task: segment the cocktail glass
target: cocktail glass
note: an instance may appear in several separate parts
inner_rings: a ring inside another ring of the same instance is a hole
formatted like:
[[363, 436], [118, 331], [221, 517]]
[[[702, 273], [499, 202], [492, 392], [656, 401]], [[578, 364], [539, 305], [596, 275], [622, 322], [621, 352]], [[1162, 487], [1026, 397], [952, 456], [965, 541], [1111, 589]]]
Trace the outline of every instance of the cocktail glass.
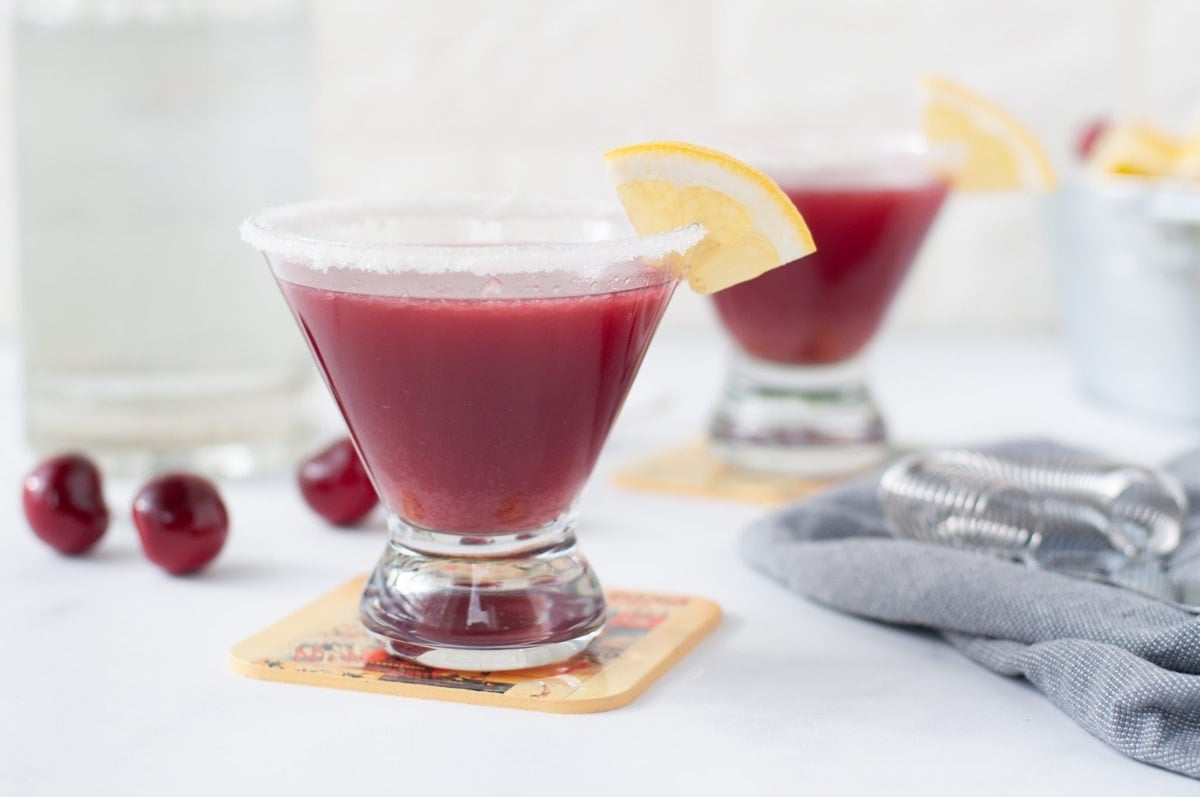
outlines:
[[858, 141], [794, 142], [749, 159], [774, 178], [805, 217], [817, 246], [816, 253], [713, 295], [717, 314], [736, 347], [723, 395], [710, 427], [712, 446], [723, 459], [748, 470], [818, 477], [839, 474], [871, 465], [887, 455], [885, 424], [865, 382], [864, 351], [875, 336], [948, 191], [947, 172], [955, 153], [932, 148], [918, 139], [898, 137]]
[[302, 204], [262, 211], [242, 225], [243, 238], [264, 253], [337, 403], [386, 510], [390, 540], [364, 591], [360, 608], [364, 625], [392, 654], [432, 666], [474, 670], [502, 670], [544, 665], [581, 652], [603, 627], [606, 610], [601, 586], [575, 542], [575, 500], [589, 477], [677, 281], [665, 264], [704, 237], [700, 226], [636, 238], [619, 212], [582, 202], [474, 198], [437, 200], [359, 201]]

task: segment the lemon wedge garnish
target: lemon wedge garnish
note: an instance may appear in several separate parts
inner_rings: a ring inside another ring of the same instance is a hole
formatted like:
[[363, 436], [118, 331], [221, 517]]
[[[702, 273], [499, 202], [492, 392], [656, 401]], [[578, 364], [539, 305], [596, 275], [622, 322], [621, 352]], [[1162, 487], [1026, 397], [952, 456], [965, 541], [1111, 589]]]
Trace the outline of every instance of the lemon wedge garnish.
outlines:
[[960, 85], [940, 77], [923, 78], [925, 136], [933, 143], [950, 143], [964, 147], [964, 161], [953, 177], [954, 188], [971, 191], [1020, 190], [1024, 189], [1047, 190], [1054, 187], [1056, 180], [1049, 158], [1035, 137], [1016, 119], [993, 103]]
[[686, 143], [674, 142], [653, 142], [620, 147], [604, 154], [609, 174], [633, 227], [641, 235], [657, 234], [698, 222], [708, 232], [703, 240], [673, 266], [697, 293], [709, 294], [753, 278], [769, 270], [808, 255], [816, 249], [808, 227], [790, 199], [767, 175], [724, 153]]

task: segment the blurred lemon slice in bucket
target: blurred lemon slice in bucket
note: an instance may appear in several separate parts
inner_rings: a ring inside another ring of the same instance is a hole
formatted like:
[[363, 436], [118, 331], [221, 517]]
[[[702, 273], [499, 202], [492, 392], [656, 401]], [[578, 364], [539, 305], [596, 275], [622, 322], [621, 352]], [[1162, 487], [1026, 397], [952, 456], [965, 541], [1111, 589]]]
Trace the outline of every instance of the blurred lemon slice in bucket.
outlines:
[[1016, 119], [993, 103], [959, 84], [940, 77], [927, 77], [922, 80], [925, 134], [931, 143], [951, 143], [964, 147], [964, 162], [953, 178], [955, 189], [973, 191], [1020, 190], [1024, 189], [1047, 190], [1055, 186], [1055, 174], [1048, 157], [1036, 138]]
[[1090, 159], [1090, 166], [1093, 171], [1112, 174], [1148, 177], [1170, 176], [1175, 172], [1185, 154], [1185, 145], [1171, 134], [1146, 122], [1134, 121], [1110, 125], [1099, 136]]
[[651, 142], [618, 148], [604, 154], [609, 174], [632, 225], [639, 234], [656, 234], [699, 222], [707, 231], [706, 237], [674, 266], [697, 293], [709, 294], [753, 278], [769, 270], [808, 255], [816, 249], [806, 223], [786, 194], [765, 174], [732, 157], [715, 150], [679, 142]]
[[1196, 134], [1182, 145], [1178, 160], [1175, 165], [1175, 171], [1180, 177], [1195, 181], [1200, 181], [1200, 134]]

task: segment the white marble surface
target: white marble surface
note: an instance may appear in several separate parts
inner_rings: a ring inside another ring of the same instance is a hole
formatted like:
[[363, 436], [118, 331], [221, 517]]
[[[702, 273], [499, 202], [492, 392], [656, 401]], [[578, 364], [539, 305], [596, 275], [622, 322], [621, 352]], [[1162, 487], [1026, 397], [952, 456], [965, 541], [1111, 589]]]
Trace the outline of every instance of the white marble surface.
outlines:
[[[40, 544], [26, 529], [15, 496], [28, 456], [20, 444], [15, 351], [0, 346], [0, 481], [11, 498], [0, 503], [0, 671], [0, 792], [7, 795], [420, 794], [662, 794], [1193, 795], [1197, 783], [1130, 761], [1089, 736], [1022, 681], [993, 676], [931, 636], [858, 620], [811, 605], [760, 577], [734, 556], [738, 529], [762, 510], [741, 505], [627, 493], [608, 481], [619, 463], [697, 431], [715, 393], [723, 360], [714, 338], [665, 335], [655, 345], [583, 503], [582, 542], [607, 584], [701, 593], [721, 602], [727, 617], [716, 633], [631, 706], [605, 715], [557, 716], [250, 681], [232, 674], [225, 660], [228, 647], [372, 563], [384, 539], [380, 530], [330, 531], [305, 509], [288, 480], [226, 486], [234, 524], [228, 548], [210, 571], [199, 577], [173, 580], [143, 561], [127, 521], [116, 524], [93, 557], [65, 561]], [[954, 442], [1019, 434], [1051, 434], [1129, 456], [1160, 459], [1197, 443], [1197, 434], [1118, 417], [1082, 404], [1070, 393], [1063, 353], [1052, 339], [931, 338], [889, 335], [876, 353], [876, 383], [903, 441]]]

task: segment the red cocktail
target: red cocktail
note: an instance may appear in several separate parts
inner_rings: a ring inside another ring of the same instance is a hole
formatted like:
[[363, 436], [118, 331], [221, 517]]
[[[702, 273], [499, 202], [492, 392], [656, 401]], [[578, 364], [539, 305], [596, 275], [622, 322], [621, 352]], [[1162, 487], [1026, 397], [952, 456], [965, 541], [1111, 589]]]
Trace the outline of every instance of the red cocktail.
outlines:
[[733, 463], [754, 469], [820, 475], [867, 465], [884, 453], [884, 427], [867, 391], [856, 359], [876, 334], [897, 291], [944, 200], [948, 187], [928, 150], [881, 146], [878, 152], [857, 152], [810, 167], [772, 167], [772, 174], [807, 220], [818, 248], [814, 254], [714, 295], [718, 316], [737, 345], [738, 355], [722, 407], [714, 420], [712, 432], [715, 448]]
[[[590, 474], [674, 287], [662, 274], [649, 274], [649, 284], [605, 293], [589, 293], [585, 279], [551, 271], [540, 279], [554, 281], [564, 295], [530, 298], [430, 298], [367, 295], [312, 288], [281, 280], [281, 286], [307, 338], [384, 500], [411, 523], [446, 532], [505, 532], [534, 528], [553, 521], [568, 508]], [[530, 292], [532, 278], [517, 274], [508, 279], [514, 297]]]
[[675, 277], [654, 265], [670, 253], [683, 253], [704, 235], [698, 228], [639, 238], [615, 238], [625, 223], [580, 205], [518, 203], [502, 200], [463, 200], [424, 206], [412, 203], [342, 203], [303, 205], [266, 211], [244, 224], [243, 237], [265, 252], [388, 512], [391, 539], [363, 595], [363, 622], [393, 653], [434, 666], [486, 670], [532, 667], [565, 658], [583, 649], [604, 625], [603, 591], [575, 544], [573, 503], [589, 476], [675, 286]]
[[777, 363], [820, 365], [842, 362], [858, 354], [875, 335], [948, 191], [945, 181], [935, 180], [908, 186], [838, 185], [805, 187], [802, 182], [781, 186], [803, 215], [819, 244], [817, 253], [720, 292], [713, 297], [724, 326], [743, 351], [756, 358]]

